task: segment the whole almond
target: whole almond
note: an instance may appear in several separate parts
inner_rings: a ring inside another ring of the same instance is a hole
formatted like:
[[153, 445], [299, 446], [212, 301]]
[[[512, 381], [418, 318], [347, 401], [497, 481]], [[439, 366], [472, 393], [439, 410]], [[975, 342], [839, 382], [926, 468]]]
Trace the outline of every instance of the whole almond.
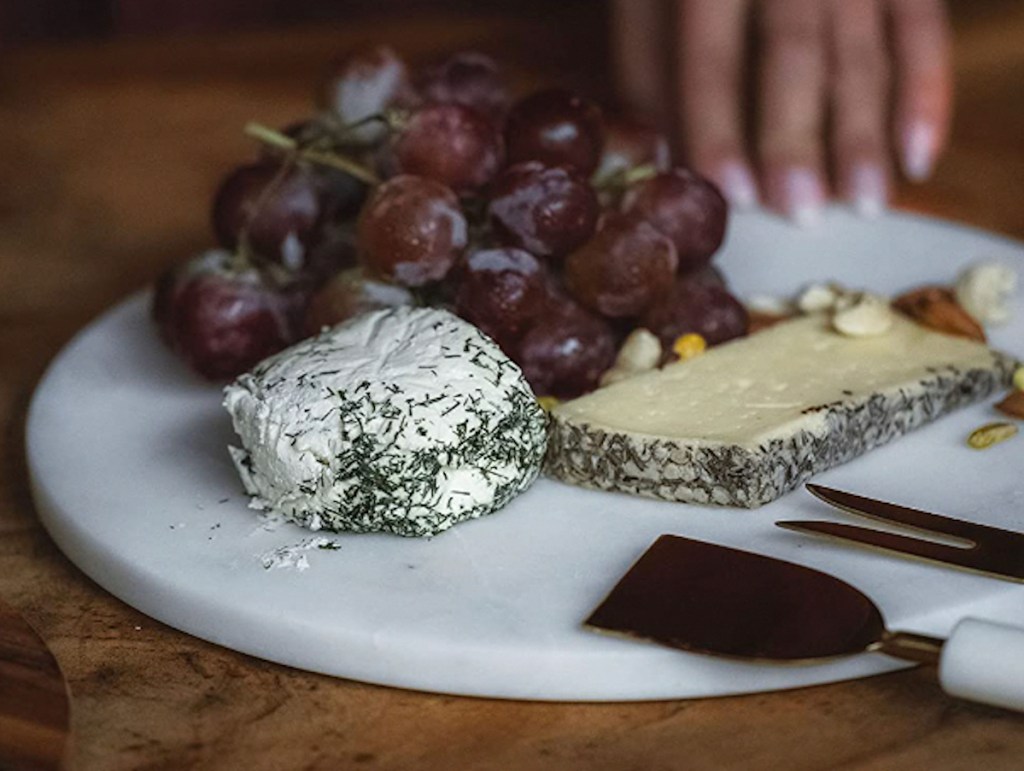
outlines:
[[1012, 417], [1020, 419], [1024, 419], [1024, 391], [1018, 390], [1012, 390], [1004, 399], [995, 405], [996, 409]]
[[893, 301], [894, 308], [922, 325], [939, 332], [966, 338], [985, 343], [986, 337], [983, 328], [957, 301], [951, 289], [939, 286], [929, 286], [905, 293]]
[[787, 320], [794, 317], [790, 314], [780, 314], [748, 309], [748, 317], [749, 321], [748, 330], [750, 334], [763, 330], [776, 324]]

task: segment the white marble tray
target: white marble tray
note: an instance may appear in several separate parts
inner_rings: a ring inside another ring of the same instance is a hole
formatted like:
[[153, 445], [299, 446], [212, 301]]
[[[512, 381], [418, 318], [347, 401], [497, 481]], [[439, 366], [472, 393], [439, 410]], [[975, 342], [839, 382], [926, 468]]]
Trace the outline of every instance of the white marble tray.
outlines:
[[[217, 389], [191, 378], [160, 344], [148, 319], [148, 296], [138, 294], [86, 328], [55, 360], [33, 399], [28, 426], [28, 458], [39, 514], [59, 546], [81, 569], [112, 593], [158, 620], [210, 641], [269, 660], [365, 682], [465, 695], [544, 700], [648, 700], [765, 691], [865, 676], [902, 666], [880, 655], [863, 655], [814, 666], [759, 666], [722, 661], [585, 632], [579, 623], [658, 534], [674, 533], [770, 554], [829, 571], [857, 585], [880, 604], [891, 628], [942, 634], [963, 614], [1024, 623], [1024, 586], [814, 540], [773, 527], [775, 519], [838, 517], [801, 491], [756, 511], [701, 508], [588, 491], [543, 479], [498, 515], [461, 525], [433, 540], [407, 540], [387, 535], [327, 535], [340, 549], [305, 551], [309, 569], [263, 567], [261, 555], [314, 536], [293, 526], [264, 530], [247, 506], [225, 450], [233, 435]], [[812, 234], [759, 214], [735, 217], [721, 263], [741, 293], [788, 292], [811, 280], [830, 279], [883, 291], [952, 278], [961, 266], [980, 258], [1003, 258], [1024, 272], [1022, 245], [934, 220], [894, 215], [869, 223], [837, 210]], [[988, 404], [956, 414], [819, 478], [825, 483], [1009, 528], [1024, 529], [1024, 436], [982, 453], [964, 447], [966, 433], [992, 416]], [[1019, 301], [1014, 323], [991, 336], [994, 344], [1024, 357], [1024, 303]]]

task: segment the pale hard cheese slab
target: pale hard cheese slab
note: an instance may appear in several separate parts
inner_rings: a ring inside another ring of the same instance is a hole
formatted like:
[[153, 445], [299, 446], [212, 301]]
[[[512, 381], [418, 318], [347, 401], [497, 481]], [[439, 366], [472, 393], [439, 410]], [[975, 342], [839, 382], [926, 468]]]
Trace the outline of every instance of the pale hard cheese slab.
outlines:
[[949, 411], [984, 398], [1008, 384], [1016, 362], [973, 341], [933, 332], [900, 316], [887, 334], [860, 339], [835, 333], [826, 317], [814, 315], [782, 323], [755, 335], [714, 348], [704, 355], [612, 385], [554, 409], [546, 469], [551, 475], [574, 484], [685, 502], [753, 507], [767, 503], [820, 472], [851, 459]]

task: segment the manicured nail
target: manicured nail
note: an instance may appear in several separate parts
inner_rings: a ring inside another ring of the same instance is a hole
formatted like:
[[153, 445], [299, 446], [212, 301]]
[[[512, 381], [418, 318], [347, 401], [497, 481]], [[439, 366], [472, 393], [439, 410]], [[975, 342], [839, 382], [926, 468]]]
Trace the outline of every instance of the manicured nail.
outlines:
[[911, 124], [905, 132], [903, 154], [903, 166], [906, 176], [913, 181], [923, 181], [929, 177], [933, 166], [936, 147], [936, 132], [933, 126], [927, 123], [916, 122]]
[[758, 192], [753, 176], [747, 167], [742, 163], [731, 161], [721, 165], [714, 176], [715, 180], [720, 184], [722, 192], [731, 204], [740, 209], [746, 209], [755, 206], [758, 202]]
[[865, 163], [856, 166], [852, 169], [850, 179], [850, 194], [853, 205], [857, 213], [866, 218], [874, 218], [879, 216], [885, 209], [887, 205], [887, 182], [885, 173], [877, 164]]
[[825, 197], [823, 187], [819, 176], [808, 168], [794, 168], [785, 173], [782, 184], [782, 191], [785, 213], [800, 227], [812, 227], [820, 221], [822, 208]]

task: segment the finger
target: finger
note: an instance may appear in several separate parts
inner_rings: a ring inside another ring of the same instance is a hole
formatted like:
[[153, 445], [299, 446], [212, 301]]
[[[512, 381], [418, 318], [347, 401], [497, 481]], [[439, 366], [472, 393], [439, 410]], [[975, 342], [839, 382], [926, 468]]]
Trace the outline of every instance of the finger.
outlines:
[[818, 0], [767, 0], [763, 3], [761, 20], [764, 51], [761, 69], [761, 105], [760, 148], [765, 196], [769, 204], [802, 226], [814, 224], [819, 218], [826, 190], [823, 172], [822, 153], [825, 82], [825, 41], [826, 31], [824, 5]]
[[740, 89], [744, 56], [745, 25], [748, 9], [748, 0], [681, 0], [676, 3], [679, 35], [678, 56], [679, 71], [678, 102], [681, 111], [680, 122], [692, 162], [699, 171], [716, 182], [730, 201], [741, 208], [757, 203], [758, 194], [756, 183], [747, 159], [743, 141], [744, 123], [740, 108]]
[[664, 43], [667, 36], [663, 34], [661, 0], [613, 0], [611, 11], [611, 39], [616, 88], [619, 98], [629, 110], [657, 123], [665, 119], [665, 95], [669, 89], [669, 80], [666, 74]]
[[871, 216], [879, 214], [886, 206], [888, 194], [888, 156], [886, 144], [886, 124], [888, 97], [888, 69], [883, 12], [878, 0], [833, 0], [831, 7], [833, 141], [832, 146], [839, 191], [862, 215]]
[[905, 174], [912, 180], [923, 180], [929, 176], [936, 160], [947, 139], [952, 109], [952, 83], [950, 33], [944, 5], [940, 0], [890, 0], [890, 7], [897, 78], [895, 121], [896, 140], [901, 150], [901, 161]]

